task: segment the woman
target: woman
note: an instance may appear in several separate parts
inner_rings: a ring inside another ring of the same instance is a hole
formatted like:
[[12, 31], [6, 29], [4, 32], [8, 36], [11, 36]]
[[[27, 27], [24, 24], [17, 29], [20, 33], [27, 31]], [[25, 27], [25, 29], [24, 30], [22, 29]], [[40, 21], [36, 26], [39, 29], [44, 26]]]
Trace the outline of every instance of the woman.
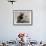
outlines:
[[21, 13], [20, 14], [17, 18], [17, 23], [23, 23], [23, 15], [25, 14]]

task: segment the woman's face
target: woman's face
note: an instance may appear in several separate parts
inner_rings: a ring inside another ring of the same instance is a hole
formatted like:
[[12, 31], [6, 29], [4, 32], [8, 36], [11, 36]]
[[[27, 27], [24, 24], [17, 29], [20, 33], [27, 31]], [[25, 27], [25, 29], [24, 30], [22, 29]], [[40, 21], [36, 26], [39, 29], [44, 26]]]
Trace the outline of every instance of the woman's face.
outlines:
[[22, 13], [20, 15], [22, 18], [24, 14]]

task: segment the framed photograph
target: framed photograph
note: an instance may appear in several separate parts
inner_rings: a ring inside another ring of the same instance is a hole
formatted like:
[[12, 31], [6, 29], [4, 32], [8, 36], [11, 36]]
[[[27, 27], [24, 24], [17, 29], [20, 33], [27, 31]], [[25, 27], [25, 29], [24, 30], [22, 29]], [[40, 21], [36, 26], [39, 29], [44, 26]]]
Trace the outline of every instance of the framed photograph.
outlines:
[[32, 10], [13, 10], [13, 24], [16, 25], [30, 25], [28, 24], [32, 25]]

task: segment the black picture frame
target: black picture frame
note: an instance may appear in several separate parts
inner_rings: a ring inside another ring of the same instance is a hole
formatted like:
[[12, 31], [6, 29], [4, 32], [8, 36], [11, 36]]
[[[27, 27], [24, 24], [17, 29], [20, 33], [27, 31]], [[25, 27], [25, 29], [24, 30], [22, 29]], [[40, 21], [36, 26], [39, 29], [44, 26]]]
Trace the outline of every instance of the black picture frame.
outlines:
[[[33, 11], [31, 10], [13, 10], [13, 25], [18, 25], [19, 26], [23, 25], [23, 26], [27, 25], [31, 25], [32, 27], [33, 21]], [[31, 16], [29, 17], [28, 17], [30, 21], [29, 23], [23, 23], [25, 22], [21, 23], [22, 22], [18, 23], [16, 22], [17, 18], [16, 20], [17, 16], [17, 13], [19, 17], [20, 14], [18, 13], [30, 14], [31, 15], [25, 15], [27, 16]], [[29, 13], [29, 12], [30, 12], [31, 13]]]

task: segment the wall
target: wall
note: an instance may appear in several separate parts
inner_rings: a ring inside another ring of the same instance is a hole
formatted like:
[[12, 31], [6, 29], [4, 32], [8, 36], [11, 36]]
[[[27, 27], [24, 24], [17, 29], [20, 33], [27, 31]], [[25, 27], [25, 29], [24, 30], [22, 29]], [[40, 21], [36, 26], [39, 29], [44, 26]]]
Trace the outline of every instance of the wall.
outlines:
[[[10, 39], [14, 40], [15, 40], [15, 39], [17, 36], [18, 32], [25, 32], [30, 34], [32, 39], [35, 40], [40, 41], [41, 40], [45, 41], [43, 40], [46, 40], [46, 0], [17, 0], [16, 3], [15, 2], [13, 6], [10, 2], [9, 2], [6, 0], [0, 0], [0, 40], [12, 40]], [[23, 10], [21, 9], [25, 10], [29, 9], [27, 10], [32, 10], [33, 12], [33, 25], [31, 26], [17, 26], [13, 25], [13, 11], [11, 10]]]

